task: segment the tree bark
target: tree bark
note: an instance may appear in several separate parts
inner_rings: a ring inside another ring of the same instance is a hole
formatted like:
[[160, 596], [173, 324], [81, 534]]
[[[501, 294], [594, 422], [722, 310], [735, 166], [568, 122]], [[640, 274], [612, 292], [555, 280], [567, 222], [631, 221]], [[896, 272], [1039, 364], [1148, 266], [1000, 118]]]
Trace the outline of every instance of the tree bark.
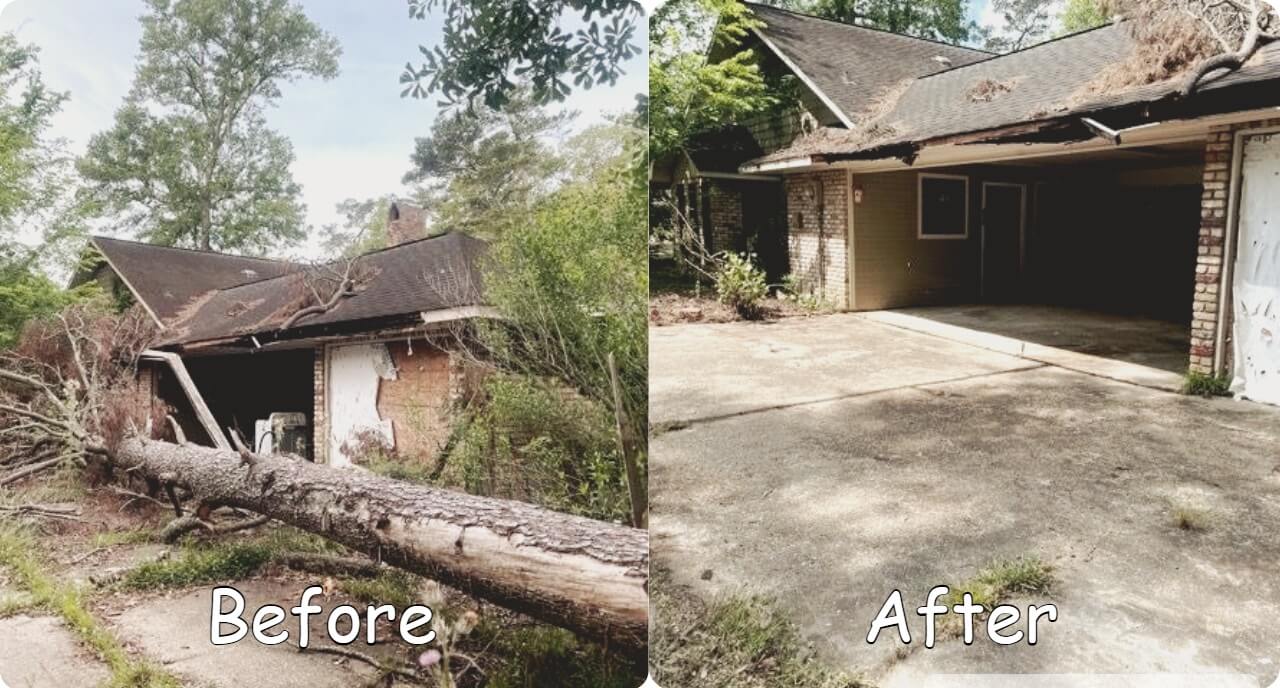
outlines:
[[389, 564], [440, 581], [472, 595], [578, 633], [632, 655], [643, 656], [647, 637], [648, 536], [641, 530], [555, 512], [523, 503], [475, 496], [290, 459], [252, 455], [204, 447], [131, 438], [122, 442], [111, 459], [116, 466], [152, 479], [169, 480], [188, 489], [202, 502], [246, 509], [323, 536]]

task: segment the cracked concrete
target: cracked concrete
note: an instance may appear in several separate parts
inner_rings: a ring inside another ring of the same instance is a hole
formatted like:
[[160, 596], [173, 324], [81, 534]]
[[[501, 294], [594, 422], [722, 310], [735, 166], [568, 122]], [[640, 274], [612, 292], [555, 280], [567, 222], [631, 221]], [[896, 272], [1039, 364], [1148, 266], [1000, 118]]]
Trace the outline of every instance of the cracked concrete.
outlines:
[[[676, 580], [705, 595], [745, 592], [773, 595], [827, 661], [887, 685], [918, 685], [934, 673], [1147, 674], [1239, 674], [1268, 686], [1280, 671], [1273, 627], [1280, 612], [1280, 453], [1280, 409], [1233, 401], [1190, 398], [1046, 366], [1028, 367], [1022, 359], [842, 315], [763, 326], [748, 323], [676, 326], [651, 331], [652, 414], [655, 421], [693, 420], [687, 427], [657, 434], [650, 445], [651, 543], [654, 559], [670, 567]], [[870, 622], [892, 589], [902, 589], [909, 607], [919, 606], [931, 586], [967, 579], [992, 560], [1035, 554], [1054, 565], [1058, 583], [1049, 600], [1015, 599], [1018, 604], [1053, 601], [1061, 612], [1035, 647], [949, 642], [899, 658], [897, 641], [864, 642]], [[1177, 529], [1171, 511], [1184, 504], [1209, 511], [1212, 525], [1200, 534]]]

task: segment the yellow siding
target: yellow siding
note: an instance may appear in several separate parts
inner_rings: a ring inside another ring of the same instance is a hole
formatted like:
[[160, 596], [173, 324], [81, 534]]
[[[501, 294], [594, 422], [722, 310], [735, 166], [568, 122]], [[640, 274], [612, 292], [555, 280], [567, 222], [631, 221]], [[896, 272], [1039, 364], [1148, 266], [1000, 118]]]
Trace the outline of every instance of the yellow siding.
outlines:
[[862, 203], [854, 205], [854, 267], [854, 310], [869, 310], [927, 304], [971, 301], [977, 299], [979, 279], [979, 225], [980, 179], [969, 176], [970, 218], [968, 239], [918, 239], [917, 234], [917, 172], [895, 172], [854, 176], [853, 185], [863, 189]]

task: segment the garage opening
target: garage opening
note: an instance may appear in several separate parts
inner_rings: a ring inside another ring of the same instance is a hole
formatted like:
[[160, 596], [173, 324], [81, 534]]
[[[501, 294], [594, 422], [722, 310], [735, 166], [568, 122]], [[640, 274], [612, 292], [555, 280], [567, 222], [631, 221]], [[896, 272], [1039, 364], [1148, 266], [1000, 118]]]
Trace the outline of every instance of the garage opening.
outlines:
[[915, 315], [1056, 348], [1061, 348], [1180, 373], [1187, 371], [1199, 235], [1204, 143], [1194, 141], [1182, 144], [1112, 150], [967, 168], [970, 201], [977, 209], [970, 220], [977, 246], [955, 247], [976, 254], [976, 295], [966, 305], [904, 309]]
[[[259, 451], [292, 453], [314, 461], [314, 449], [311, 444], [314, 403], [314, 351], [310, 348], [283, 351], [185, 357], [184, 362], [192, 378], [221, 429], [234, 428]], [[170, 372], [162, 369], [157, 380], [158, 395], [175, 410], [175, 415], [190, 440], [199, 441], [207, 435], [195, 418], [185, 395]]]

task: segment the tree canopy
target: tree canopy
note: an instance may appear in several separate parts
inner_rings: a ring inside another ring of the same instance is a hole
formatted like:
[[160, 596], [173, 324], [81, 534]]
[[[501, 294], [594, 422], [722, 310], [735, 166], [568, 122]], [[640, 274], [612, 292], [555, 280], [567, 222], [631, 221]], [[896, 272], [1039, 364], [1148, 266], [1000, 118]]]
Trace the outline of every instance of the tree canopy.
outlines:
[[403, 96], [424, 97], [435, 92], [448, 104], [464, 102], [470, 107], [480, 103], [491, 109], [503, 109], [515, 95], [522, 79], [530, 84], [533, 100], [543, 104], [564, 99], [574, 87], [588, 89], [601, 84], [614, 85], [622, 73], [620, 65], [640, 51], [633, 41], [644, 12], [638, 0], [407, 0], [410, 17], [421, 19], [433, 11], [443, 15], [443, 39], [435, 45], [418, 47], [423, 59], [418, 65], [407, 63], [401, 77]]
[[137, 228], [144, 239], [160, 244], [224, 250], [258, 251], [296, 241], [303, 236], [301, 194], [288, 169], [294, 155], [287, 139], [267, 127], [263, 110], [281, 96], [280, 85], [306, 77], [332, 78], [338, 73], [338, 41], [311, 22], [299, 6], [289, 0], [147, 0], [139, 60], [130, 94], [115, 116], [114, 127], [93, 137], [78, 167], [87, 184], [82, 197], [91, 209], [113, 216], [118, 226]]
[[816, 15], [848, 23], [864, 25], [904, 34], [956, 44], [968, 43], [976, 36], [977, 26], [968, 16], [969, 0], [813, 0], [800, 4], [803, 10]]
[[561, 136], [572, 114], [552, 112], [540, 106], [531, 88], [516, 89], [501, 110], [484, 106], [438, 115], [428, 135], [417, 139], [411, 158], [413, 167], [405, 176], [405, 182], [418, 184], [417, 203], [426, 209], [432, 226], [441, 231], [459, 231], [485, 238], [494, 238], [512, 223], [522, 221], [534, 202], [550, 189], [550, 182], [560, 169], [560, 162], [551, 142]]
[[1104, 0], [1067, 0], [1060, 17], [1060, 29], [1062, 33], [1072, 33], [1101, 26], [1109, 21], [1109, 15]]
[[1022, 49], [1041, 41], [1048, 33], [1051, 27], [1053, 10], [1056, 0], [991, 0], [991, 8], [1000, 15], [1003, 20], [1002, 30], [992, 33], [986, 37], [984, 48], [991, 51], [1004, 53]]

